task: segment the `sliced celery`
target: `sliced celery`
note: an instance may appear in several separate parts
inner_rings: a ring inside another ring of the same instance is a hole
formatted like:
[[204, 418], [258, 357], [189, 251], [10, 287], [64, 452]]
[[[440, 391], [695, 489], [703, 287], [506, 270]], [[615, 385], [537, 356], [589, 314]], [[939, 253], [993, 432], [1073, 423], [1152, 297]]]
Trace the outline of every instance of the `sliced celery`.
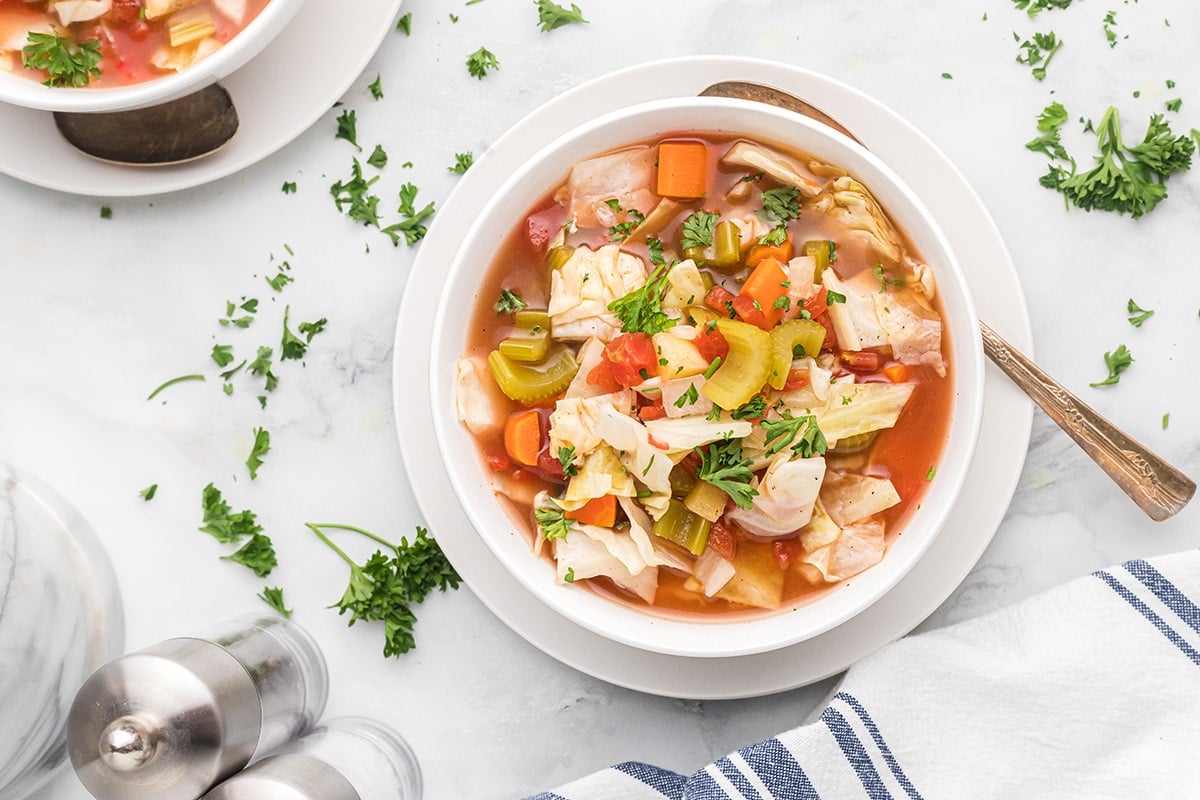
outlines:
[[552, 271], [559, 269], [569, 260], [575, 249], [574, 247], [566, 246], [560, 246], [551, 249], [547, 254], [546, 261], [548, 268]]
[[499, 387], [508, 398], [521, 402], [539, 402], [565, 390], [578, 370], [578, 366], [569, 349], [562, 345], [552, 350], [541, 364], [526, 364], [513, 360], [499, 350], [493, 351], [488, 358], [489, 368]]
[[741, 268], [741, 258], [740, 229], [734, 222], [726, 220], [719, 223], [715, 228], [713, 240], [714, 257], [708, 261], [706, 265], [728, 273], [738, 272]]
[[771, 370], [768, 382], [775, 390], [783, 389], [788, 377], [797, 345], [803, 347], [803, 354], [815, 358], [819, 353], [826, 335], [825, 328], [819, 323], [805, 318], [784, 322], [770, 331], [771, 361]]
[[729, 344], [729, 350], [720, 367], [705, 383], [702, 393], [718, 406], [726, 410], [733, 410], [744, 404], [760, 391], [770, 375], [772, 364], [770, 335], [756, 326], [734, 320], [716, 319], [717, 328]]
[[671, 499], [667, 512], [653, 524], [652, 532], [657, 536], [676, 543], [698, 556], [704, 552], [712, 525], [710, 521], [688, 510], [680, 500]]
[[830, 265], [836, 246], [832, 240], [812, 240], [804, 243], [803, 254], [814, 258], [815, 262], [813, 283], [820, 283], [823, 271]]
[[543, 361], [546, 357], [551, 344], [549, 314], [545, 311], [523, 309], [515, 313], [515, 330], [511, 336], [501, 341], [498, 347], [499, 351], [512, 360], [526, 363]]

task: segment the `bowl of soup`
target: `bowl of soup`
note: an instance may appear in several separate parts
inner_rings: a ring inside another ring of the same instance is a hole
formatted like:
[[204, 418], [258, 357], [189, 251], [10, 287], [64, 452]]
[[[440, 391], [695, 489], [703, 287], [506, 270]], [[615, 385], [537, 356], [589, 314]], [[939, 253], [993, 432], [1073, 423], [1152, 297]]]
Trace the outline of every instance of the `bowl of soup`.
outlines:
[[718, 98], [684, 98], [634, 106], [597, 118], [550, 143], [509, 178], [475, 218], [448, 270], [433, 329], [429, 380], [437, 440], [458, 500], [499, 563], [553, 610], [594, 632], [631, 646], [680, 656], [721, 657], [768, 651], [819, 635], [872, 605], [912, 568], [942, 529], [972, 460], [982, 407], [983, 362], [974, 309], [965, 280], [938, 222], [896, 174], [861, 146], [817, 122], [768, 106]]
[[296, 13], [304, 0], [0, 0], [0, 102], [37, 109], [78, 112], [103, 112], [129, 109], [171, 100], [197, 90], [233, 72], [262, 50]]

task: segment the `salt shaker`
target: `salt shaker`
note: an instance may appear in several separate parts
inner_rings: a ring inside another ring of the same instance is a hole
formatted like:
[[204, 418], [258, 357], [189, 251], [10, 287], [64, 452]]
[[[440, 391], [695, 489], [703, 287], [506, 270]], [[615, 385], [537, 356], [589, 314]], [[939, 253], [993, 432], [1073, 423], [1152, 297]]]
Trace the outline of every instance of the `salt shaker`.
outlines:
[[364, 718], [344, 717], [324, 723], [321, 727], [287, 746], [278, 754], [266, 758], [214, 788], [202, 800], [421, 800], [422, 781], [418, 763], [406, 742], [394, 731], [378, 722]]
[[113, 661], [92, 675], [77, 694], [68, 719], [68, 752], [80, 781], [98, 800], [195, 800], [217, 783], [312, 727], [323, 711], [329, 688], [324, 658], [305, 630], [282, 618], [251, 618], [224, 623], [194, 636], [171, 639]]

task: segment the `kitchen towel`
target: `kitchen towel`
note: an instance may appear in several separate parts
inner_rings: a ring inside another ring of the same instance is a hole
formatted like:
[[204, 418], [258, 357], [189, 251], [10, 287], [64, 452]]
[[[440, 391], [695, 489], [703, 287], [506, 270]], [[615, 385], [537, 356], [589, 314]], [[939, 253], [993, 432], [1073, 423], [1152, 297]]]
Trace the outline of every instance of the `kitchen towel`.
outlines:
[[528, 800], [805, 800], [855, 798], [911, 800], [939, 798], [1200, 798], [1200, 550], [1148, 560], [1135, 560], [1089, 575], [995, 613], [893, 642], [852, 666], [826, 705], [806, 724], [720, 758], [689, 777], [638, 762], [620, 764]]

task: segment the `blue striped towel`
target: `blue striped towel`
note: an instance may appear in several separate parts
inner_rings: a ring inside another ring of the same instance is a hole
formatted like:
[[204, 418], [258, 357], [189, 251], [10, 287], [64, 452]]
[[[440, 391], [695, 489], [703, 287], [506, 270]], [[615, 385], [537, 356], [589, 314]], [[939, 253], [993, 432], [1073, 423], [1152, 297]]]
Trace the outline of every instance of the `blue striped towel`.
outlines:
[[891, 643], [852, 667], [827, 705], [806, 724], [718, 759], [688, 777], [634, 761], [617, 765], [528, 800], [765, 800], [973, 798], [1200, 798], [1200, 550], [1145, 561], [1136, 560], [1084, 577], [996, 613]]

